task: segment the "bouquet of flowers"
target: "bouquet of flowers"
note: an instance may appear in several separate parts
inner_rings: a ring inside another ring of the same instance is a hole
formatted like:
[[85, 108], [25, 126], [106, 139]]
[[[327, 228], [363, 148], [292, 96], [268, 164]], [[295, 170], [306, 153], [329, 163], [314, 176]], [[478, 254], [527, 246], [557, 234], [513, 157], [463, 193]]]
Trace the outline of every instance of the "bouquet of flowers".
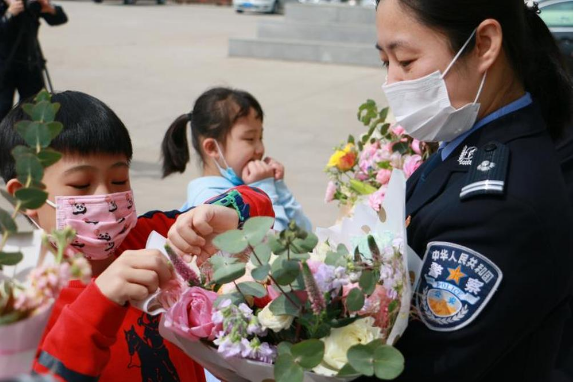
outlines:
[[[49, 148], [51, 141], [59, 134], [63, 127], [61, 123], [53, 121], [60, 104], [50, 103], [51, 95], [45, 91], [41, 91], [35, 99], [35, 104], [26, 104], [22, 107], [32, 120], [18, 122], [15, 127], [28, 146], [18, 146], [11, 152], [15, 159], [17, 178], [23, 186], [12, 195], [4, 190], [0, 190], [1, 194], [13, 207], [12, 213], [0, 207], [0, 338], [0, 379], [29, 372], [40, 339], [51, 312], [53, 303], [59, 292], [72, 277], [81, 279], [86, 282], [90, 281], [91, 271], [89, 264], [81, 255], [66, 256], [65, 250], [75, 237], [75, 232], [70, 229], [54, 231], [49, 238], [38, 231], [30, 233], [19, 233], [15, 220], [19, 212], [28, 209], [37, 209], [44, 204], [49, 195], [44, 191], [45, 186], [41, 183], [45, 168], [55, 163], [61, 158], [61, 154]], [[47, 251], [52, 253], [53, 257], [44, 260]]]
[[327, 165], [326, 171], [330, 180], [327, 187], [325, 198], [326, 203], [336, 200], [342, 205], [350, 208], [356, 204], [359, 199], [368, 198], [369, 205], [378, 212], [385, 196], [393, 168], [403, 170], [407, 179], [436, 149], [436, 144], [428, 144], [412, 138], [404, 134], [404, 129], [398, 125], [392, 126], [387, 120], [389, 108], [383, 108], [380, 112], [374, 100], [369, 100], [359, 107], [358, 118], [369, 130], [357, 139], [353, 135], [349, 136], [347, 142], [336, 148]]
[[351, 380], [363, 375], [392, 380], [402, 372], [405, 363], [401, 353], [392, 346], [406, 327], [411, 295], [405, 251], [404, 196], [404, 175], [398, 170], [389, 185], [388, 209], [385, 222], [381, 222], [377, 213], [367, 206], [362, 206], [356, 216], [330, 228], [317, 231], [317, 235], [302, 230], [293, 223], [281, 233], [269, 233], [274, 219], [259, 217], [248, 220], [242, 230], [229, 231], [214, 238], [214, 244], [224, 252], [212, 257], [199, 275], [166, 247], [167, 252], [179, 276], [170, 288], [164, 288], [157, 299], [166, 309], [159, 332], [216, 376], [228, 381], [262, 381], [268, 379], [284, 382]]

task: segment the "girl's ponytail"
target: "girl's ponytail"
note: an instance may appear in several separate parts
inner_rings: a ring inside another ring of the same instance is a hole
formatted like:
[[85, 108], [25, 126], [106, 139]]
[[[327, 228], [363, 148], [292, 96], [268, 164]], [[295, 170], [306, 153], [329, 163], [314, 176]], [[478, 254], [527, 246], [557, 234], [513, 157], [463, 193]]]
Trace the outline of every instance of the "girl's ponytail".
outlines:
[[164, 136], [161, 146], [163, 161], [162, 168], [163, 172], [162, 177], [163, 178], [175, 172], [184, 172], [187, 164], [189, 162], [190, 158], [186, 133], [186, 128], [189, 121], [189, 114], [183, 114], [176, 119], [171, 125]]
[[569, 73], [563, 56], [552, 34], [547, 26], [539, 16], [540, 10], [535, 2], [532, 6], [525, 5], [525, 13], [527, 35], [526, 54], [523, 61], [528, 64], [524, 72], [524, 82], [526, 90], [530, 92], [539, 104], [549, 132], [553, 138], [559, 137], [565, 128], [572, 128], [572, 79]]

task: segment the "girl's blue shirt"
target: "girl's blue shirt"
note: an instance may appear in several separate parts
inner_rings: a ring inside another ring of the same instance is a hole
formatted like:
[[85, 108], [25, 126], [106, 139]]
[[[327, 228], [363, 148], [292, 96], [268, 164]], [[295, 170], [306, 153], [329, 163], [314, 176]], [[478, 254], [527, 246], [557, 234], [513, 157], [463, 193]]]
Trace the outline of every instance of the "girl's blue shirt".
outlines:
[[[268, 195], [272, 202], [275, 216], [274, 230], [282, 230], [286, 228], [291, 220], [295, 220], [298, 226], [309, 231], [313, 228], [310, 221], [304, 214], [301, 206], [294, 197], [283, 180], [276, 180], [273, 178], [267, 178], [260, 181], [249, 184], [249, 186], [255, 187], [260, 189]], [[179, 210], [184, 211], [192, 207], [202, 204], [206, 201], [225, 192], [234, 186], [230, 181], [220, 176], [203, 176], [192, 181], [188, 184], [187, 193], [187, 201]]]

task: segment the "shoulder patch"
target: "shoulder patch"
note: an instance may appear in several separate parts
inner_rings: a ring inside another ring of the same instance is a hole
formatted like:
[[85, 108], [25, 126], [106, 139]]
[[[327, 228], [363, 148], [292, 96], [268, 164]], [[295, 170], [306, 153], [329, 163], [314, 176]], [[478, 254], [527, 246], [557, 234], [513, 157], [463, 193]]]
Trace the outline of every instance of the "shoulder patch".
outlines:
[[504, 194], [507, 169], [509, 164], [509, 149], [504, 145], [497, 142], [490, 142], [474, 153], [466, 181], [460, 192], [460, 199], [465, 200], [475, 196], [489, 194], [500, 195]]
[[448, 242], [432, 242], [428, 244], [415, 294], [416, 306], [422, 321], [430, 329], [436, 331], [454, 331], [465, 327], [475, 319], [487, 304], [497, 289], [503, 277], [501, 270], [485, 256], [468, 248]]

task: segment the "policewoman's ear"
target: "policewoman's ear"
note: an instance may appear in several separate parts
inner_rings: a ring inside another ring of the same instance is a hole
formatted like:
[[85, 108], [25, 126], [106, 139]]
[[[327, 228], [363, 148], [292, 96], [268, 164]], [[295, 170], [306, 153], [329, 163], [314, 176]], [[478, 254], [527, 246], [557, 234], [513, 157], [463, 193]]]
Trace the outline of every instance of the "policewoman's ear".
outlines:
[[[7, 192], [12, 195], [16, 194], [14, 193], [23, 187], [23, 185], [16, 178], [12, 178], [14, 179], [11, 179], [7, 182], [6, 187]], [[38, 214], [37, 210], [33, 210], [27, 209], [22, 211], [24, 214], [31, 218], [36, 218]]]
[[480, 73], [483, 73], [490, 69], [497, 60], [501, 54], [503, 39], [503, 34], [501, 26], [497, 20], [491, 19], [485, 19], [478, 27], [476, 33], [476, 46], [478, 58], [478, 69]]

